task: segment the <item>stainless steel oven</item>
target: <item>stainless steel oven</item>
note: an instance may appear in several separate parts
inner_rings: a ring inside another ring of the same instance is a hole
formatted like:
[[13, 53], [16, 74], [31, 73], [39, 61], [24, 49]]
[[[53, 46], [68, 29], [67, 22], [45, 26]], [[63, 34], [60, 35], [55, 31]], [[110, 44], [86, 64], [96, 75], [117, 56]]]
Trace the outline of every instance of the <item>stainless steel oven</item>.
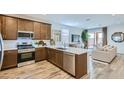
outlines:
[[31, 47], [31, 45], [19, 45], [18, 48], [18, 67], [30, 64], [35, 63], [35, 48]]

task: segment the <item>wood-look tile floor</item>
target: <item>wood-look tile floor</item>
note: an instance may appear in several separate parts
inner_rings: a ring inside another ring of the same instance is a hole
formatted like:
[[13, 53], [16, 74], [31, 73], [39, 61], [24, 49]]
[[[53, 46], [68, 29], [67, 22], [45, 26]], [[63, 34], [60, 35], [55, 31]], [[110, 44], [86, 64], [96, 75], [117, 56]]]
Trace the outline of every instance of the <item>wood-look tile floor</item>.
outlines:
[[[60, 69], [52, 64], [46, 61], [41, 61], [43, 62], [40, 62], [26, 66], [18, 68], [14, 68], [2, 71], [0, 71], [0, 79], [74, 79], [74, 77], [73, 77]], [[111, 64], [105, 64], [101, 62], [97, 62], [97, 61], [91, 59], [91, 57], [88, 57], [88, 74], [81, 78], [82, 79], [119, 79], [123, 78], [124, 80], [124, 55], [118, 55], [113, 61]]]

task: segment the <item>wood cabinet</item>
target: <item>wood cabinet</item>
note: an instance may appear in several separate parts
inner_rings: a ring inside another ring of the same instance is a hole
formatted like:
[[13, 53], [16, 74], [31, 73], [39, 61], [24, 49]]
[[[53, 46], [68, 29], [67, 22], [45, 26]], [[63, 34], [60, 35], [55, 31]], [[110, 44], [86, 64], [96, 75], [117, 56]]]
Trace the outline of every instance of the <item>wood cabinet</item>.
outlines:
[[55, 56], [56, 59], [55, 64], [61, 68], [63, 68], [63, 52], [58, 50], [56, 50], [56, 55], [55, 53], [56, 57]]
[[46, 48], [42, 47], [43, 48], [36, 48], [35, 55], [35, 61], [38, 62], [46, 59]]
[[17, 19], [12, 17], [2, 16], [2, 30], [1, 28], [3, 39], [6, 40], [16, 40], [17, 38], [17, 27], [18, 27], [17, 23]]
[[18, 19], [18, 31], [34, 31], [34, 28], [33, 21], [28, 20], [24, 19]]
[[41, 25], [41, 24], [37, 22], [34, 22], [34, 39], [36, 40], [40, 40], [41, 38], [41, 27], [40, 29]]
[[51, 26], [52, 25], [48, 24], [41, 23], [41, 40], [50, 40], [51, 36]]
[[75, 55], [75, 78], [80, 78], [85, 75], [87, 74], [87, 53], [83, 53], [85, 54]]
[[56, 50], [51, 48], [47, 48], [47, 51], [48, 61], [52, 63], [56, 64]]
[[34, 31], [34, 28], [33, 21], [25, 20], [25, 30], [28, 31]]
[[49, 48], [47, 48], [47, 52], [48, 58], [47, 60], [52, 63], [59, 67], [65, 71], [72, 75], [76, 78], [80, 78], [85, 75], [87, 74], [87, 53], [84, 53], [79, 55], [66, 52], [66, 53], [60, 50]]
[[4, 57], [3, 62], [2, 69], [5, 69], [15, 67], [17, 66], [17, 50], [8, 50], [10, 51], [5, 51], [4, 53]]
[[43, 23], [30, 20], [26, 19], [18, 18], [4, 15], [0, 15], [0, 31], [2, 34], [4, 40], [16, 40], [17, 38], [18, 31], [31, 31], [33, 32], [34, 30], [34, 39], [37, 40], [50, 40], [51, 36], [51, 24]]
[[51, 39], [51, 25], [50, 24], [46, 24], [47, 28], [47, 30], [46, 39], [49, 40]]
[[55, 49], [47, 48], [48, 61], [52, 63], [61, 68], [63, 67], [63, 52]]
[[23, 19], [18, 19], [18, 31], [25, 31], [25, 20]]
[[45, 24], [41, 23], [41, 40], [46, 40], [46, 35], [47, 29]]

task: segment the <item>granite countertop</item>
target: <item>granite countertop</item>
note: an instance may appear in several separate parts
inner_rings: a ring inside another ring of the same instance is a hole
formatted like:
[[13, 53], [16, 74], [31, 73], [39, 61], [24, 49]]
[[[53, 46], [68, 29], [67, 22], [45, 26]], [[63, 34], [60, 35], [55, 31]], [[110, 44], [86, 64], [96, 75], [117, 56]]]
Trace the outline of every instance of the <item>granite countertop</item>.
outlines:
[[74, 48], [70, 47], [65, 50], [63, 51], [66, 52], [70, 52], [71, 53], [81, 55], [79, 54], [87, 53], [87, 50], [86, 49], [78, 48]]
[[11, 47], [7, 48], [4, 48], [4, 51], [15, 50], [17, 50], [17, 47]]
[[63, 47], [51, 46], [38, 46], [34, 48], [36, 48], [45, 47], [54, 49], [65, 52], [76, 54], [81, 55], [79, 54], [87, 53], [87, 49], [78, 48], [68, 47], [64, 49], [59, 49]]
[[[68, 47], [65, 49], [58, 49], [63, 47], [51, 46], [35, 46], [35, 48], [39, 48], [44, 47], [55, 49], [61, 51], [70, 53], [77, 54], [79, 55], [87, 52], [87, 49], [78, 48]], [[4, 51], [11, 50], [17, 50], [17, 47], [8, 47], [6, 48], [5, 46]]]

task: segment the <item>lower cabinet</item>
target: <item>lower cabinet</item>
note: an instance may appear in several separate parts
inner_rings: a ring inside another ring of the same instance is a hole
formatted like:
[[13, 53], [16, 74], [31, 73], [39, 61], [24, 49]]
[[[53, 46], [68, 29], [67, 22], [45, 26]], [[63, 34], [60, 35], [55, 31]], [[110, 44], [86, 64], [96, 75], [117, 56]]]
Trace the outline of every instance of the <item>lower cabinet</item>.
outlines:
[[61, 68], [63, 67], [63, 52], [55, 49], [48, 48], [47, 51], [48, 57], [48, 61], [52, 63]]
[[[69, 73], [75, 77], [76, 78], [80, 78], [84, 75], [87, 74], [87, 53], [84, 53], [79, 55], [66, 52], [61, 51], [56, 49], [41, 47], [42, 48], [36, 48], [35, 55], [35, 61], [38, 62], [43, 60], [47, 60], [46, 59], [50, 62], [59, 67], [65, 71]], [[16, 50], [8, 50], [10, 51], [5, 51], [4, 53], [4, 57], [2, 67], [2, 69], [5, 69], [15, 67], [17, 66], [17, 57], [18, 51]]]
[[56, 50], [55, 49], [47, 48], [47, 54], [48, 58], [47, 58], [49, 62], [54, 63], [55, 65], [56, 61], [56, 55], [55, 57]]
[[55, 49], [47, 48], [47, 52], [48, 58], [47, 60], [52, 63], [59, 67], [65, 71], [69, 73], [76, 78], [80, 78], [84, 75], [87, 74], [87, 53], [84, 53], [79, 55], [71, 53], [65, 52]]
[[55, 64], [61, 68], [63, 68], [63, 51], [56, 50], [55, 57], [56, 55], [56, 59]]
[[43, 48], [36, 48], [35, 51], [35, 61], [38, 62], [46, 59], [46, 48], [42, 47]]
[[17, 50], [8, 50], [10, 51], [5, 51], [4, 53], [4, 57], [2, 67], [2, 69], [6, 69], [14, 67], [18, 66], [17, 65], [17, 52], [18, 54]]

